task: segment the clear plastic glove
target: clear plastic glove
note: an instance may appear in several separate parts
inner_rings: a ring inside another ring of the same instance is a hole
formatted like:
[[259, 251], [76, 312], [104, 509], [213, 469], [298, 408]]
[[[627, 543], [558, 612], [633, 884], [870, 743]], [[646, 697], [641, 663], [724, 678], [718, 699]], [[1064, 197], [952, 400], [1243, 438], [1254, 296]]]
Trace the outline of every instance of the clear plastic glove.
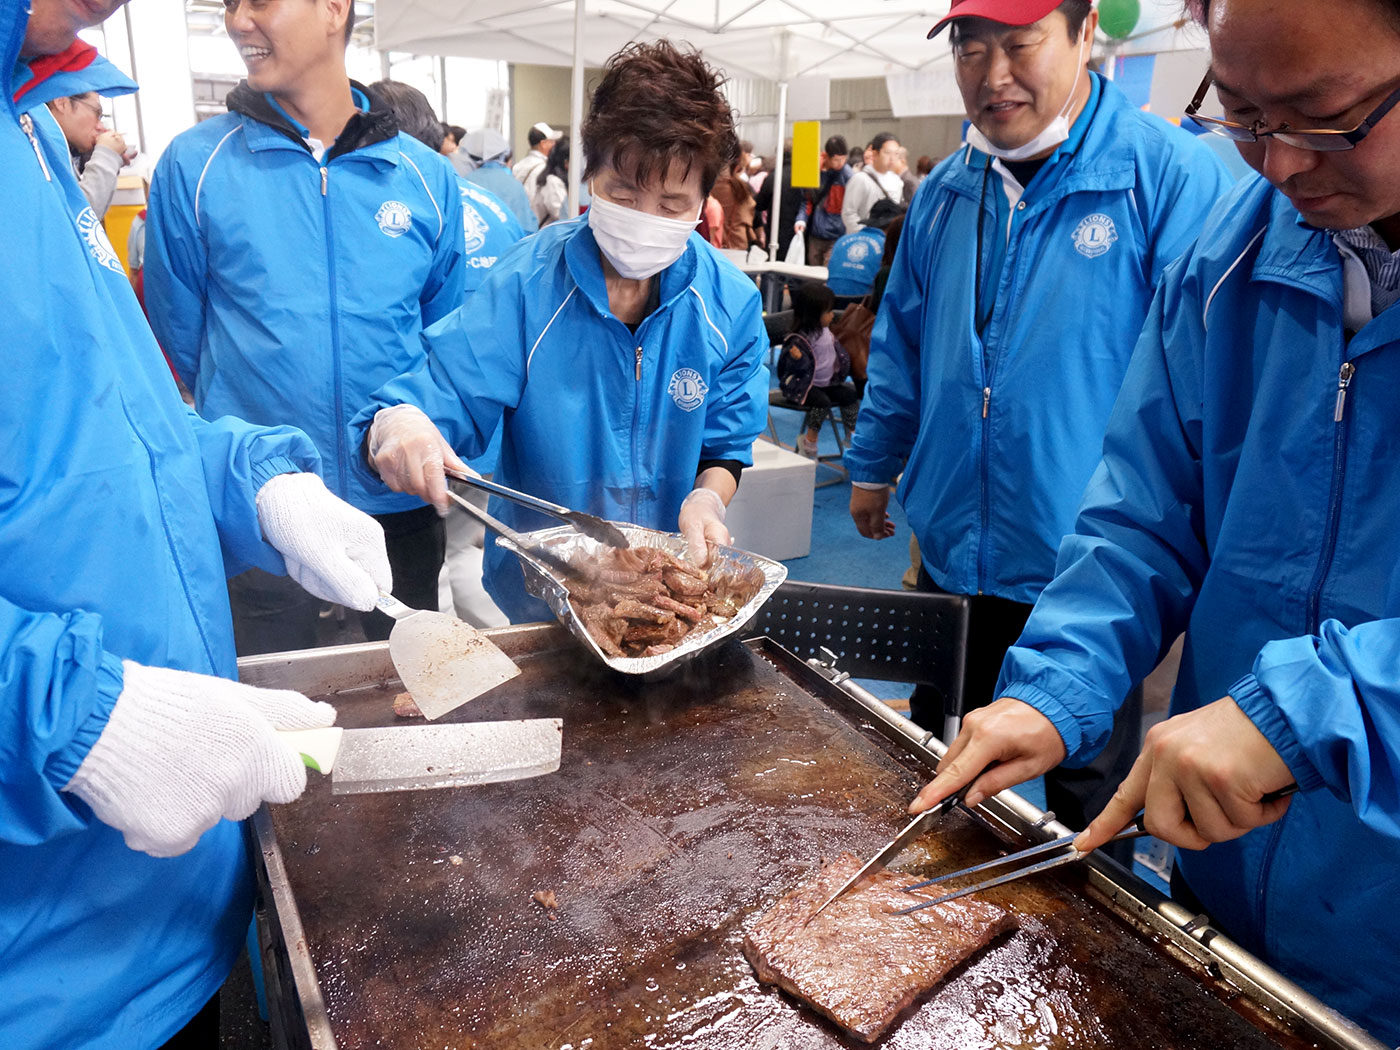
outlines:
[[428, 416], [414, 405], [404, 404], [378, 410], [369, 430], [367, 449], [370, 464], [389, 488], [414, 495], [435, 506], [443, 516], [447, 512], [449, 500], [444, 468], [449, 467], [460, 473], [479, 476], [460, 460]]
[[121, 831], [128, 847], [160, 858], [185, 853], [221, 819], [240, 820], [250, 816], [261, 802], [290, 803], [306, 788], [306, 771], [299, 754], [280, 740], [274, 730], [320, 728], [334, 724], [336, 709], [291, 691], [260, 689], [212, 676], [123, 662], [124, 685], [105, 728], [65, 789], [84, 801], [101, 821]]
[[264, 537], [284, 556], [288, 576], [317, 597], [363, 611], [374, 608], [380, 592], [392, 589], [392, 577], [382, 527], [371, 517], [333, 495], [315, 473], [292, 473], [275, 476], [259, 489], [256, 499], [257, 513]]
[[678, 528], [685, 538], [687, 545], [687, 553], [691, 561], [699, 567], [705, 567], [709, 559], [709, 544], [731, 544], [731, 536], [724, 523], [726, 511], [725, 502], [715, 490], [705, 487], [700, 487], [692, 490], [683, 500], [678, 517]]

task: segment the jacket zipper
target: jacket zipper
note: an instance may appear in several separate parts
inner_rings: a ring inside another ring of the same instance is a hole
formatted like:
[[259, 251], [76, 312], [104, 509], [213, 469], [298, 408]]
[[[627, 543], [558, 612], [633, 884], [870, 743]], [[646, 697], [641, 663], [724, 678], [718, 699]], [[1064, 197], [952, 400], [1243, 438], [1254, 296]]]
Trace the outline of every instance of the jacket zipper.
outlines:
[[332, 347], [334, 383], [334, 423], [336, 436], [338, 493], [343, 499], [348, 495], [347, 456], [344, 419], [344, 403], [342, 364], [337, 305], [335, 256], [332, 216], [328, 195], [328, 167], [322, 164], [319, 168], [324, 218], [325, 222]]
[[[982, 595], [985, 591], [987, 573], [986, 560], [990, 522], [989, 476], [990, 472], [990, 402], [997, 355], [990, 350], [985, 340], [986, 331], [978, 331], [977, 336], [982, 345], [983, 381], [981, 407], [981, 450], [979, 467], [980, 481], [980, 527], [978, 537], [977, 566], [977, 594]], [[1007, 267], [1013, 265], [1010, 230], [1010, 225], [1024, 209], [1013, 208], [1008, 219], [1007, 239], [1001, 272], [998, 276], [998, 286], [1007, 273]], [[988, 330], [995, 315], [995, 290], [993, 311], [988, 318]], [[974, 302], [974, 317], [978, 316], [982, 305]]]
[[1348, 390], [1356, 371], [1354, 364], [1344, 360], [1338, 374], [1334, 412], [1334, 452], [1327, 524], [1318, 564], [1309, 593], [1307, 605], [1307, 634], [1316, 635], [1320, 627], [1321, 593], [1334, 556], [1339, 524], [1347, 449], [1346, 402]]
[[632, 436], [632, 460], [633, 478], [632, 521], [639, 521], [640, 466], [638, 458], [638, 449], [639, 441], [638, 432], [641, 414], [642, 393], [640, 389], [642, 373], [643, 347], [639, 342], [635, 349], [635, 378], [637, 385], [634, 395], [634, 402]]
[[20, 115], [19, 122], [29, 141], [47, 181], [53, 181], [40, 146], [34, 133], [34, 127], [32, 118], [28, 112]]

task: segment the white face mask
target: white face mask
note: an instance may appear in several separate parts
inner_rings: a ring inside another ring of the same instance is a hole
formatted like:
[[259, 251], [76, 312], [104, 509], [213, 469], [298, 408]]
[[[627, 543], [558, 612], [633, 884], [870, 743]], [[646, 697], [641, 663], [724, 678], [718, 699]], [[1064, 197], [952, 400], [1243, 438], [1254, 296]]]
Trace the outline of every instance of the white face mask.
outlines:
[[1083, 69], [1084, 40], [1081, 38], [1077, 62], [1077, 72], [1068, 97], [1059, 114], [1037, 135], [1024, 145], [1011, 149], [1006, 149], [993, 145], [975, 124], [969, 123], [965, 141], [976, 149], [995, 157], [1014, 162], [1028, 159], [1057, 147], [1069, 138], [1070, 126], [1067, 116], [1074, 99], [1080, 73]]
[[699, 215], [689, 219], [671, 219], [620, 205], [600, 197], [590, 184], [591, 202], [587, 213], [589, 226], [601, 250], [622, 277], [638, 280], [655, 275], [675, 262], [684, 253], [689, 236], [695, 230]]

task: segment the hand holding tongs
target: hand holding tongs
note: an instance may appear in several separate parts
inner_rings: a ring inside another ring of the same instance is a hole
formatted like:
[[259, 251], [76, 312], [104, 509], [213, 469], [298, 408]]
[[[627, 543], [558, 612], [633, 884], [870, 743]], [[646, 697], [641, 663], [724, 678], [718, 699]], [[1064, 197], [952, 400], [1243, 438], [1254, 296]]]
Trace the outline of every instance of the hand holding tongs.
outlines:
[[[1008, 864], [1025, 864], [1017, 869], [894, 912], [899, 915], [905, 915], [1009, 882], [1078, 861], [1089, 855], [1074, 848], [1072, 844], [1083, 832], [1072, 832], [1067, 835], [994, 860], [902, 887], [907, 892], [959, 879]], [[1148, 834], [1145, 825], [1145, 813], [1139, 813], [1135, 821], [1106, 841], [1113, 842], [1139, 837]], [[1295, 793], [1299, 789], [1296, 783], [1267, 794], [1260, 801], [1271, 802]], [[1047, 854], [1058, 854], [1043, 860], [1035, 859]]]
[[[481, 490], [567, 522], [581, 533], [607, 546], [622, 549], [630, 547], [626, 537], [615, 525], [597, 516], [573, 510], [498, 484], [480, 477], [469, 475], [447, 468], [445, 472], [448, 476]], [[491, 529], [496, 527], [482, 519]]]

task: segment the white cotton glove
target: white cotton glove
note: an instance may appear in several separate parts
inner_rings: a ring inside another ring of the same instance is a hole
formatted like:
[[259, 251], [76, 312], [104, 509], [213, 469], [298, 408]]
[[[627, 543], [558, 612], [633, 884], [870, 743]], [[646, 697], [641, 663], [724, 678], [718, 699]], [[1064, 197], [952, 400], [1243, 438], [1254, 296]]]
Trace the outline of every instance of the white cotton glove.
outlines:
[[707, 564], [709, 557], [708, 543], [727, 544], [731, 543], [731, 536], [724, 524], [726, 509], [723, 499], [714, 489], [699, 487], [692, 490], [683, 500], [678, 517], [678, 526], [687, 543], [687, 553], [693, 563], [702, 568]]
[[256, 499], [258, 517], [265, 539], [283, 555], [288, 575], [314, 596], [363, 611], [374, 608], [380, 593], [392, 590], [392, 577], [382, 528], [373, 518], [330, 493], [318, 476], [307, 472], [276, 475], [259, 489]]
[[175, 856], [193, 848], [201, 835], [221, 819], [240, 820], [250, 816], [262, 801], [285, 803], [296, 799], [306, 787], [306, 770], [298, 753], [279, 739], [274, 729], [323, 728], [335, 722], [335, 708], [292, 691], [262, 689], [207, 675], [123, 662], [124, 683], [107, 725], [65, 789], [81, 798], [101, 821], [121, 831], [128, 847], [159, 857]]
[[369, 431], [367, 449], [369, 462], [390, 489], [415, 495], [436, 507], [440, 514], [446, 515], [449, 503], [444, 466], [472, 476], [479, 476], [462, 462], [428, 416], [414, 405], [402, 404], [379, 410], [375, 415]]

